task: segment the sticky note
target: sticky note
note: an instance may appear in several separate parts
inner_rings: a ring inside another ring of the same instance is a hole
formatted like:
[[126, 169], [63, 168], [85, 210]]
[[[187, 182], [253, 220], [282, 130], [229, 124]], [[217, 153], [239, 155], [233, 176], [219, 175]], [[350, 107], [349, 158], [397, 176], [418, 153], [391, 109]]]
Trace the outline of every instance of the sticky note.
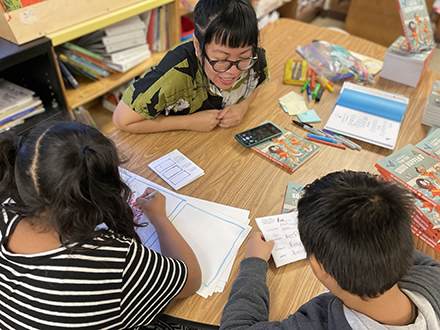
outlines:
[[309, 110], [308, 112], [300, 114], [297, 114], [298, 119], [302, 122], [309, 123], [317, 122], [321, 122], [321, 121], [320, 117], [316, 114], [315, 110]]

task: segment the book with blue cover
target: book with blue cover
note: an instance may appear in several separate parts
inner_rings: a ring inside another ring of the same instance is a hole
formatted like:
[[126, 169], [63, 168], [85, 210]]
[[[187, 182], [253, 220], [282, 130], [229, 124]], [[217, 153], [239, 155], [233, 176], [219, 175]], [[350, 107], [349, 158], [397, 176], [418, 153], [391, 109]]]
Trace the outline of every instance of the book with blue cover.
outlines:
[[350, 137], [373, 144], [389, 149], [394, 149], [400, 129], [401, 124], [409, 99], [403, 95], [391, 93], [358, 85], [348, 82], [344, 83], [334, 109], [325, 126], [325, 129]]
[[306, 185], [301, 183], [293, 182], [288, 182], [287, 189], [286, 187], [285, 199], [282, 213], [289, 213], [297, 210], [298, 202], [302, 194], [302, 190]]

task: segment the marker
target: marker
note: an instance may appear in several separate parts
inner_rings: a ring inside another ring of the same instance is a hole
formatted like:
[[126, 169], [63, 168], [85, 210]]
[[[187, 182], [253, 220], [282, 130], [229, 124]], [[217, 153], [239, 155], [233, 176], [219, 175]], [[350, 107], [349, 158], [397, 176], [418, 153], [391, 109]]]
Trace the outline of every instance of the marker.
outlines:
[[311, 87], [309, 83], [307, 86], [308, 101], [310, 102], [312, 100]]
[[301, 92], [304, 92], [306, 90], [307, 86], [310, 82], [311, 78], [307, 78], [307, 79], [303, 86], [301, 90]]
[[349, 72], [351, 73], [342, 74], [337, 76], [335, 76], [331, 79], [335, 82], [346, 79], [355, 77], [355, 80], [357, 75], [353, 73]]
[[312, 138], [308, 137], [306, 137], [306, 139], [316, 142], [322, 143], [328, 145], [343, 149], [345, 150], [346, 148], [345, 146], [341, 145], [328, 142]]
[[318, 102], [319, 102], [322, 96], [324, 89], [321, 85], [320, 88], [315, 98], [315, 101]]
[[333, 138], [339, 141], [349, 147], [353, 149], [356, 149], [361, 150], [362, 148], [358, 145], [350, 140], [339, 134], [325, 129], [323, 129], [323, 132], [331, 136], [333, 136]]
[[332, 93], [334, 90], [334, 89], [329, 81], [328, 81], [324, 78], [320, 76], [317, 76], [317, 78], [321, 83], [322, 87], [323, 87], [327, 89], [328, 89], [328, 91]]
[[293, 123], [298, 126], [316, 135], [323, 137], [325, 137], [325, 136], [324, 132], [322, 132], [318, 129], [306, 123], [299, 122], [294, 120], [292, 120]]
[[160, 191], [156, 190], [154, 191], [148, 195], [143, 198], [145, 199], [150, 199], [157, 195], [159, 192]]
[[311, 89], [315, 90], [314, 89], [315, 87], [315, 73], [312, 69], [311, 74]]
[[320, 140], [321, 141], [323, 141], [331, 143], [338, 144], [338, 141], [335, 139], [333, 139], [329, 138], [316, 135], [312, 134], [307, 134], [307, 138], [308, 137]]
[[321, 87], [322, 86], [318, 83], [317, 83], [312, 93], [312, 98], [315, 99], [316, 99], [316, 98]]

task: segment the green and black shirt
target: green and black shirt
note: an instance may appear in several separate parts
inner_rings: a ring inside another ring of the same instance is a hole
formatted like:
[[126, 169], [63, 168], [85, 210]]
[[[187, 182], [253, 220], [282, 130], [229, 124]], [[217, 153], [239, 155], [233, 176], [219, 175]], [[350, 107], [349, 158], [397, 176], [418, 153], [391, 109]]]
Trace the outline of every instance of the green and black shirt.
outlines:
[[178, 46], [167, 53], [157, 66], [152, 67], [139, 79], [134, 82], [124, 93], [122, 100], [137, 113], [148, 119], [154, 119], [160, 114], [167, 115], [188, 115], [200, 110], [219, 109], [243, 101], [258, 87], [265, 85], [269, 78], [269, 71], [265, 51], [261, 48], [257, 49], [259, 60], [252, 68], [243, 73], [233, 86], [227, 90], [220, 89], [210, 82], [205, 73], [195, 52], [192, 40]]

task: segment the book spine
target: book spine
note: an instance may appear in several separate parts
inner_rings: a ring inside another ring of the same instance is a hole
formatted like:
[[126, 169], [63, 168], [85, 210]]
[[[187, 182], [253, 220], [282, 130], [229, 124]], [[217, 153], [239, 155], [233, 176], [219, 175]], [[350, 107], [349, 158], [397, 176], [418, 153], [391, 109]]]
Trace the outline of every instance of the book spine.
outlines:
[[110, 53], [114, 52], [128, 48], [133, 47], [147, 43], [144, 37], [138, 37], [138, 38], [126, 40], [126, 41], [116, 44], [105, 45], [105, 48], [106, 52]]
[[99, 77], [78, 66], [73, 63], [66, 61], [68, 62], [64, 62], [67, 67], [73, 71], [89, 79], [94, 81], [102, 79], [102, 77]]
[[425, 233], [429, 237], [436, 242], [438, 242], [440, 238], [440, 230], [432, 228], [432, 224], [423, 214], [423, 213], [416, 211], [414, 215], [413, 216], [413, 220]]
[[104, 57], [91, 51], [84, 48], [68, 42], [64, 44], [64, 48], [65, 47], [71, 50], [75, 50], [81, 53], [96, 59], [102, 61], [104, 60]]
[[403, 15], [403, 13], [400, 2], [399, 0], [396, 0], [397, 5], [401, 20], [405, 36], [405, 37], [407, 41], [408, 47], [408, 52], [409, 50], [411, 53], [412, 48], [411, 50], [410, 36], [408, 34], [407, 27], [405, 23], [405, 19]]
[[126, 33], [118, 35], [112, 36], [103, 37], [101, 42], [105, 45], [109, 45], [118, 43], [133, 39], [140, 38], [140, 37], [145, 38], [145, 34], [143, 30], [138, 30], [131, 33]]
[[264, 156], [274, 162], [283, 167], [293, 173], [294, 169], [290, 167], [276, 159], [260, 150], [254, 147], [249, 148]]
[[378, 170], [380, 172], [385, 176], [386, 175], [387, 176], [396, 182], [397, 182], [412, 192], [417, 196], [431, 204], [434, 208], [439, 206], [436, 202], [432, 200], [426, 195], [420, 192], [416, 189], [409, 185], [404, 181], [378, 164], [375, 164], [375, 166]]
[[423, 230], [415, 223], [413, 223], [411, 227], [411, 230], [414, 235], [419, 238], [437, 251], [440, 252], [439, 250], [438, 244], [437, 244], [423, 232]]
[[60, 70], [69, 82], [73, 88], [77, 89], [79, 85], [78, 81], [76, 79], [69, 70], [59, 58], [57, 56], [58, 65], [59, 63]]
[[93, 73], [103, 77], [108, 77], [111, 73], [111, 72], [100, 67], [84, 58], [73, 53], [69, 55], [66, 55], [70, 60], [74, 62], [88, 71], [90, 71]]

